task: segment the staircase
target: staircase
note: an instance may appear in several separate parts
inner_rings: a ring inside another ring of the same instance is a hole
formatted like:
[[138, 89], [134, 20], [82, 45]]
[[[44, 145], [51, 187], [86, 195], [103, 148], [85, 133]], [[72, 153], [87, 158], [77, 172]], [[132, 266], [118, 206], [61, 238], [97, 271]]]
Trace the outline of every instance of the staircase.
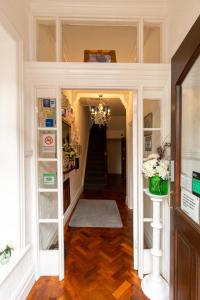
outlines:
[[87, 162], [86, 166], [85, 181], [84, 188], [87, 190], [97, 190], [101, 189], [105, 187], [107, 183], [107, 165], [106, 146], [106, 127], [100, 127], [96, 125], [93, 125], [90, 130], [89, 144], [88, 147]]

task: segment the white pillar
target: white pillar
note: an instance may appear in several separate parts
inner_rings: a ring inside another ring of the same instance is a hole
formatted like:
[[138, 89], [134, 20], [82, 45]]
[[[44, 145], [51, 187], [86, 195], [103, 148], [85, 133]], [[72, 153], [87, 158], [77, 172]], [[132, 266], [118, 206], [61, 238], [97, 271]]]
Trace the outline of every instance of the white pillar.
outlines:
[[147, 191], [144, 192], [150, 197], [151, 201], [153, 201], [153, 223], [152, 221], [151, 226], [153, 229], [153, 247], [151, 250], [153, 264], [152, 273], [144, 277], [142, 281], [142, 289], [146, 296], [150, 298], [152, 300], [168, 300], [169, 298], [169, 287], [167, 283], [164, 279], [160, 274], [160, 259], [162, 255], [162, 251], [160, 248], [160, 236], [161, 230], [163, 226], [160, 220], [160, 207], [162, 202], [166, 196], [159, 196], [151, 194]]

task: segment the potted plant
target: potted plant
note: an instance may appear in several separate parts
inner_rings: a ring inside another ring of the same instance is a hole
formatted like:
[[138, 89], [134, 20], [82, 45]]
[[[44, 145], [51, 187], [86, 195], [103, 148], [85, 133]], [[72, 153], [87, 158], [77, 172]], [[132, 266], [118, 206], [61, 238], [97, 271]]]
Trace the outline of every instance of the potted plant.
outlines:
[[74, 160], [77, 154], [75, 148], [70, 144], [67, 143], [63, 145], [63, 151], [66, 157], [70, 160]]
[[10, 259], [12, 252], [14, 249], [11, 245], [7, 244], [7, 245], [2, 246], [0, 250], [0, 263], [2, 264], [6, 264]]
[[64, 172], [68, 171], [75, 167], [75, 160], [77, 156], [77, 153], [75, 147], [74, 147], [70, 144], [67, 143], [63, 145], [63, 166]]
[[157, 195], [167, 195], [168, 193], [169, 177], [169, 160], [165, 158], [165, 153], [166, 149], [171, 145], [169, 143], [165, 143], [164, 146], [161, 146], [157, 148], [157, 154], [152, 154], [148, 156], [145, 160], [143, 164], [143, 172], [145, 177], [148, 178], [149, 184], [149, 189], [150, 193]]

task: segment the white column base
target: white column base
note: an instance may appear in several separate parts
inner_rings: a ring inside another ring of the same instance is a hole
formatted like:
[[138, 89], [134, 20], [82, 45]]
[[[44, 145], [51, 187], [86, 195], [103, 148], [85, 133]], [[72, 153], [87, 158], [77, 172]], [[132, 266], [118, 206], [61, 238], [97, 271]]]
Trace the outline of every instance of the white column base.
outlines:
[[152, 300], [169, 300], [169, 287], [167, 283], [161, 276], [157, 279], [154, 279], [151, 273], [143, 278], [141, 285], [143, 291], [146, 296]]

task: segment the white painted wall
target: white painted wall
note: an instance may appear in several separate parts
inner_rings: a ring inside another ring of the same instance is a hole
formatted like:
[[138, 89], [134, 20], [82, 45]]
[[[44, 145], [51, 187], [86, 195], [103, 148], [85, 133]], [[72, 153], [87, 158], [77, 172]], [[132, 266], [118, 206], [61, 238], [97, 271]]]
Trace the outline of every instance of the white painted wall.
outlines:
[[56, 61], [56, 25], [55, 21], [49, 22], [47, 20], [46, 24], [45, 22], [39, 23], [41, 22], [38, 22], [37, 27], [37, 60], [40, 61]]
[[0, 14], [3, 18], [6, 17], [6, 18], [10, 23], [10, 24], [15, 30], [19, 35], [20, 39], [23, 41], [24, 45], [24, 57], [27, 58], [28, 56], [28, 27], [29, 9], [29, 5], [27, 0], [16, 0], [18, 1], [12, 0], [8, 0], [10, 1], [4, 0], [0, 0], [0, 6], [1, 10]]
[[64, 176], [64, 180], [65, 180], [70, 177], [70, 188], [71, 204], [67, 211], [65, 215], [65, 219], [66, 221], [70, 214], [80, 195], [83, 190], [85, 171], [87, 156], [88, 142], [89, 138], [90, 122], [88, 110], [89, 109], [83, 106], [78, 102], [76, 106], [74, 111], [76, 120], [76, 125], [78, 126], [78, 130], [80, 138], [81, 152], [79, 163], [79, 169], [70, 172]]
[[0, 27], [0, 62], [2, 70], [0, 77], [0, 96], [1, 100], [0, 121], [0, 138], [1, 142], [0, 155], [0, 163], [1, 167], [0, 178], [0, 197], [1, 201], [0, 220], [0, 229], [1, 227], [0, 241], [1, 245], [4, 243], [12, 242], [15, 248], [20, 248], [20, 224], [19, 220], [20, 214], [19, 202], [20, 196], [19, 167], [19, 151], [18, 128], [18, 119], [17, 108], [18, 104], [17, 93], [17, 65], [16, 56], [17, 50], [16, 43], [5, 30], [3, 27]]
[[184, 0], [169, 0], [169, 21], [168, 19], [169, 25], [168, 31], [169, 37], [169, 59], [171, 58], [178, 48], [187, 34], [200, 13], [200, 4], [199, 0], [190, 0], [192, 1]]
[[108, 128], [106, 133], [107, 135], [107, 139], [118, 139], [126, 136], [126, 117], [125, 115], [121, 116], [113, 116], [111, 111], [111, 121], [109, 123]]
[[[30, 232], [32, 218], [28, 218], [30, 210], [30, 196], [24, 199], [24, 188], [23, 184], [24, 176], [23, 172], [24, 168], [24, 151], [23, 142], [24, 138], [23, 119], [23, 87], [22, 83], [23, 75], [23, 56], [27, 57], [27, 44], [28, 19], [27, 4], [25, 0], [13, 1], [1, 0], [0, 5], [1, 9], [0, 14], [0, 23], [6, 30], [10, 37], [9, 39], [1, 35], [1, 55], [1, 73], [0, 77], [1, 111], [0, 132], [2, 144], [1, 147], [1, 157], [3, 160], [1, 163], [1, 202], [1, 213], [0, 219], [5, 224], [1, 225], [1, 232], [0, 237], [1, 243], [3, 238], [14, 244], [15, 249], [10, 261], [7, 265], [0, 267], [0, 299], [25, 299], [34, 281], [34, 264], [32, 246], [25, 246], [32, 242]], [[22, 170], [19, 173], [19, 164]], [[30, 238], [25, 238], [26, 233]]]
[[160, 63], [161, 61], [161, 37], [162, 31], [159, 25], [155, 26], [155, 25], [145, 24], [144, 29], [144, 43], [143, 58], [143, 62], [146, 63]]
[[[126, 116], [124, 115], [119, 116], [111, 115], [111, 121], [109, 122], [109, 126], [107, 130], [107, 153], [108, 173], [111, 174], [121, 174], [122, 170], [122, 165], [121, 167], [122, 162], [121, 151], [121, 138], [126, 136]], [[124, 106], [123, 109], [124, 111]]]
[[121, 140], [119, 139], [111, 139], [107, 140], [107, 154], [108, 170], [108, 174], [121, 174], [122, 170], [122, 168], [121, 163], [122, 165]]
[[84, 50], [89, 49], [115, 50], [117, 62], [132, 62], [132, 63], [137, 61], [137, 27], [135, 26], [132, 27], [128, 26], [108, 26], [78, 26], [68, 25], [64, 24], [62, 28], [62, 34], [63, 40], [62, 44], [63, 48], [63, 61], [78, 62], [84, 62]]

